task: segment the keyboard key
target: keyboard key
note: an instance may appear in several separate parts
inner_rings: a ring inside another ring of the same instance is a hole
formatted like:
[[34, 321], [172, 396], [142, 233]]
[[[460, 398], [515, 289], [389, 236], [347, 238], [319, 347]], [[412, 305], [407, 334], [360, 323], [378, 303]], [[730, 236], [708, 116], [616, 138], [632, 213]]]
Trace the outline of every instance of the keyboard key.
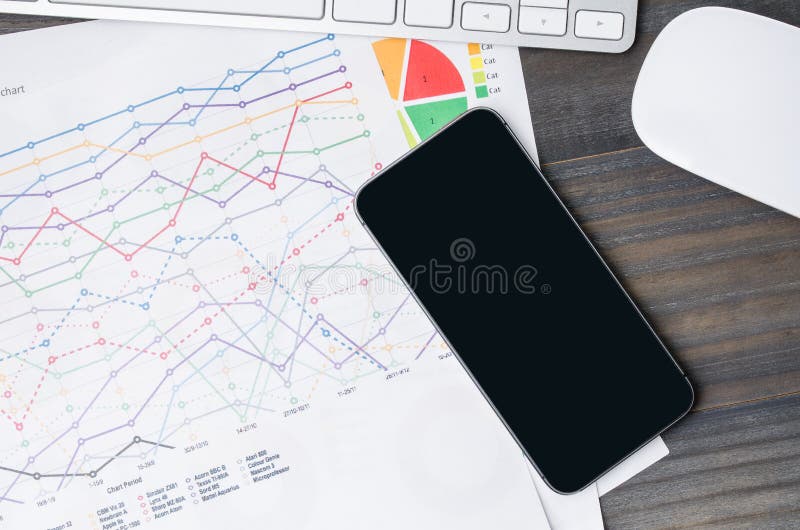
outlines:
[[624, 17], [621, 13], [584, 10], [577, 11], [575, 22], [575, 36], [583, 38], [599, 39], [610, 40], [617, 40], [621, 39], [623, 35]]
[[544, 35], [561, 36], [566, 35], [567, 23], [567, 9], [558, 9], [534, 7], [520, 7], [519, 24], [518, 28], [520, 33]]
[[452, 26], [453, 18], [453, 0], [406, 0], [405, 7], [404, 21], [406, 25], [414, 26], [444, 28], [448, 28]]
[[49, 0], [55, 4], [65, 4], [141, 8], [165, 10], [203, 12], [212, 13], [227, 13], [309, 19], [319, 19], [323, 18], [325, 0], [297, 0], [293, 1], [281, 0], [225, 0], [224, 4], [217, 0], [193, 0], [189, 3], [185, 0]]
[[[396, 16], [396, 0], [334, 0], [333, 9], [333, 18], [338, 21], [367, 23], [388, 24], [394, 23]], [[289, 2], [298, 0], [282, 0]]]
[[520, 0], [520, 6], [540, 7], [551, 8], [563, 9], [567, 9], [568, 5], [568, 0]]
[[507, 32], [510, 27], [511, 8], [507, 5], [472, 2], [467, 2], [462, 5], [461, 27], [466, 30], [471, 30], [493, 32]]

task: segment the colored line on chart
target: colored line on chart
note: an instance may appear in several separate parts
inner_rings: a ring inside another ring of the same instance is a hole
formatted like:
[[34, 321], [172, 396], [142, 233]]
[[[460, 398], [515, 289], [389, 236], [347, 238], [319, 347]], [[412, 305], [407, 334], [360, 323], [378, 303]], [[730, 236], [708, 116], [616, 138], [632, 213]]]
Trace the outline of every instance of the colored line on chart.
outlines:
[[143, 439], [139, 436], [135, 436], [132, 441], [122, 448], [113, 456], [109, 458], [97, 468], [89, 472], [77, 473], [45, 473], [33, 472], [0, 466], [0, 470], [30, 477], [36, 480], [47, 478], [65, 478], [82, 477], [95, 478], [100, 471], [116, 459], [122, 456], [128, 449], [137, 444], [144, 444], [167, 449], [175, 449], [175, 447], [168, 445]]
[[[89, 141], [83, 142], [1, 172], [0, 177], [10, 174], [29, 167], [38, 166], [43, 162], [56, 158], [82, 148], [97, 148], [103, 151], [113, 152], [124, 156], [133, 156], [149, 161], [174, 151], [197, 143], [228, 131], [236, 127], [249, 125], [253, 122], [288, 109], [296, 109], [299, 105], [316, 103], [316, 99], [333, 93], [343, 89], [353, 87], [349, 82], [342, 86], [315, 96], [245, 119], [195, 138], [163, 149], [155, 153], [149, 154], [141, 154], [134, 151], [142, 146], [163, 127], [171, 122], [180, 114], [192, 108], [203, 108], [223, 106], [233, 106], [240, 107], [239, 103], [235, 105], [220, 104], [184, 105], [147, 135], [140, 139], [128, 150]], [[288, 87], [259, 97], [244, 103], [249, 104], [259, 100], [292, 90], [296, 90], [297, 87], [313, 82], [342, 71], [341, 68], [299, 83], [293, 84]], [[340, 101], [329, 101], [319, 102], [320, 104], [333, 103], [349, 103], [350, 99]], [[73, 187], [81, 183], [92, 181], [92, 176], [83, 181], [70, 185]], [[119, 162], [122, 158], [115, 160], [114, 164]], [[46, 193], [41, 195], [49, 197]]]
[[[17, 431], [22, 431], [24, 427], [24, 421], [28, 416], [39, 392], [46, 379], [49, 367], [53, 365], [60, 359], [85, 350], [93, 346], [115, 345], [115, 343], [102, 338], [93, 343], [70, 351], [57, 356], [53, 355], [48, 358], [48, 366], [44, 371], [33, 395], [27, 402], [26, 412], [19, 422], [2, 408], [0, 412], [10, 421], [14, 424]], [[137, 352], [137, 356], [143, 352], [151, 355], [158, 355], [162, 360], [166, 360], [171, 352], [201, 330], [211, 325], [216, 317], [225, 312], [225, 308], [237, 303], [240, 298], [248, 291], [255, 290], [256, 284], [250, 283], [247, 289], [243, 291], [230, 302], [220, 306], [219, 310], [209, 317], [204, 318], [203, 322], [177, 342], [175, 346], [159, 353], [149, 350], [150, 346], [142, 348], [132, 347], [126, 348]], [[270, 272], [266, 273], [270, 275], [286, 262], [294, 257], [299, 256], [304, 249], [333, 226], [334, 222], [340, 222], [344, 220], [344, 212], [340, 212], [336, 217], [306, 242], [297, 247], [278, 265]], [[253, 353], [246, 351], [220, 339], [215, 334], [206, 343], [218, 341], [259, 360], [265, 359]], [[364, 351], [362, 357], [382, 369], [387, 370], [378, 360]], [[362, 349], [369, 343], [359, 346], [338, 329], [337, 331], [357, 348]], [[271, 312], [256, 300], [254, 305], [263, 309], [279, 320], [279, 316]], [[331, 362], [336, 362], [310, 343], [308, 343], [322, 355]], [[281, 369], [286, 367], [272, 363], [268, 363], [274, 367]], [[89, 292], [84, 290], [80, 294], [85, 297]], [[350, 209], [350, 204], [345, 208], [345, 212]], [[291, 332], [293, 327], [286, 325]], [[343, 361], [344, 362], [350, 359], [352, 355]], [[261, 277], [266, 279], [266, 275]], [[377, 336], [370, 339], [374, 340]]]
[[[131, 105], [102, 117], [80, 124], [72, 128], [51, 135], [43, 139], [35, 141], [30, 141], [23, 145], [9, 151], [0, 154], [1, 158], [26, 149], [32, 149], [40, 144], [45, 143], [70, 133], [78, 131], [84, 131], [92, 126], [127, 112], [132, 112], [140, 108], [173, 95], [188, 92], [208, 91], [212, 92], [208, 102], [219, 92], [226, 91], [238, 91], [259, 74], [274, 72], [268, 69], [274, 62], [291, 54], [312, 46], [328, 41], [332, 41], [336, 38], [334, 34], [328, 34], [320, 38], [297, 46], [289, 50], [281, 51], [255, 71], [247, 70], [228, 70], [222, 82], [217, 87], [211, 88], [200, 87], [196, 88], [187, 88], [181, 87], [139, 103]], [[226, 87], [225, 84], [233, 75], [246, 73], [250, 74], [246, 79], [235, 85]], [[316, 62], [312, 60], [288, 69], [290, 70]], [[199, 116], [203, 109], [201, 109], [195, 119]]]
[[[176, 211], [165, 225], [131, 252], [125, 252], [104, 238], [84, 226], [77, 220], [72, 218], [65, 214], [57, 207], [51, 208], [50, 212], [42, 224], [36, 228], [36, 232], [26, 244], [18, 255], [14, 257], [0, 256], [0, 260], [20, 265], [25, 255], [51, 221], [57, 216], [67, 222], [54, 225], [61, 230], [67, 226], [74, 226], [120, 255], [127, 261], [131, 261], [133, 257], [167, 230], [176, 226], [178, 217], [185, 203], [193, 184], [206, 160], [215, 163], [262, 184], [267, 186], [271, 190], [276, 190], [276, 180], [289, 143], [291, 133], [301, 105], [311, 103], [320, 98], [344, 89], [349, 89], [353, 86], [349, 81], [341, 86], [299, 101], [293, 106], [294, 110], [286, 137], [285, 137], [276, 168], [270, 181], [268, 181], [244, 171], [238, 169], [203, 152], [190, 180], [177, 207]], [[261, 175], [271, 172], [268, 168], [264, 168], [260, 174]], [[7, 231], [10, 227], [3, 226], [3, 231]], [[113, 211], [113, 207], [109, 207], [109, 212]]]

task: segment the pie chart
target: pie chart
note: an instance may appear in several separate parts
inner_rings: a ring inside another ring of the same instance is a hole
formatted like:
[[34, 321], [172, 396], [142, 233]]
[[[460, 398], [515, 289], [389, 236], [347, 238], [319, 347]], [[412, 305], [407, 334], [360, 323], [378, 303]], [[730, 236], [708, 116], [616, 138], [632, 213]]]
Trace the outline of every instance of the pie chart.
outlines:
[[410, 148], [428, 138], [446, 124], [468, 109], [468, 103], [463, 80], [456, 66], [442, 51], [427, 43], [415, 40], [391, 38], [373, 42], [373, 49], [383, 74], [390, 97], [398, 103], [397, 115]]

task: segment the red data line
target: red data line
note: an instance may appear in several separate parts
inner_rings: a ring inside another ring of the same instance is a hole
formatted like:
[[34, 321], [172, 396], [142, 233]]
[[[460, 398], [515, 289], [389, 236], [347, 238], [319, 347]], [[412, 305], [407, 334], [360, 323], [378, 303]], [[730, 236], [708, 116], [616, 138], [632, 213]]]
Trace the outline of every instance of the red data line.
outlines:
[[63, 213], [56, 207], [52, 208], [50, 212], [18, 256], [13, 258], [0, 256], [0, 260], [19, 265], [25, 255], [54, 217], [58, 216], [64, 219], [68, 225], [73, 225], [91, 237], [97, 240], [128, 261], [168, 229], [176, 226], [178, 217], [205, 161], [208, 160], [237, 173], [265, 185], [273, 191], [276, 187], [276, 181], [281, 168], [300, 108], [303, 104], [345, 89], [350, 89], [353, 85], [348, 82], [343, 85], [308, 98], [299, 100], [294, 109], [287, 133], [284, 140], [272, 181], [268, 182], [222, 161], [212, 157], [206, 152], [201, 153], [200, 159], [186, 188], [175, 212], [168, 223], [130, 253], [126, 253], [100, 236]]

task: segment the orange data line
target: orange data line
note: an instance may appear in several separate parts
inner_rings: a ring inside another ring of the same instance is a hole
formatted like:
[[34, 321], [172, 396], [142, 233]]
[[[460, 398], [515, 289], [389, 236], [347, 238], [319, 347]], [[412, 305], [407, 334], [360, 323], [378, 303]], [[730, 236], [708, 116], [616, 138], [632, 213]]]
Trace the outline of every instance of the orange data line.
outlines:
[[25, 255], [51, 221], [53, 217], [58, 216], [64, 219], [68, 225], [72, 225], [109, 248], [121, 256], [127, 261], [131, 261], [135, 255], [170, 228], [174, 228], [177, 224], [177, 219], [187, 199], [189, 193], [205, 161], [210, 160], [239, 174], [266, 185], [270, 189], [274, 190], [276, 186], [276, 180], [289, 143], [290, 137], [301, 105], [313, 102], [317, 99], [338, 91], [351, 88], [352, 84], [348, 82], [341, 86], [309, 98], [297, 102], [293, 105], [294, 111], [280, 154], [274, 177], [271, 182], [267, 182], [257, 177], [214, 158], [205, 152], [201, 153], [200, 159], [186, 188], [175, 212], [166, 225], [159, 229], [143, 243], [135, 248], [133, 252], [127, 253], [62, 212], [56, 207], [52, 208], [47, 217], [39, 227], [20, 253], [15, 257], [0, 256], [0, 261], [10, 262], [16, 265], [20, 265]]
[[357, 104], [357, 99], [331, 100], [316, 101], [318, 98], [326, 96], [342, 90], [351, 88], [352, 84], [348, 82], [341, 86], [309, 98], [292, 103], [252, 117], [248, 117], [243, 120], [196, 137], [191, 140], [174, 145], [152, 154], [146, 154], [93, 142], [88, 140], [49, 155], [36, 158], [32, 161], [1, 172], [0, 177], [13, 173], [32, 166], [38, 166], [44, 161], [53, 159], [84, 147], [92, 147], [116, 153], [139, 158], [149, 161], [182, 148], [201, 142], [207, 139], [244, 125], [248, 125], [264, 118], [289, 109], [295, 109], [295, 115], [298, 107], [308, 104], [318, 105], [351, 104]]

